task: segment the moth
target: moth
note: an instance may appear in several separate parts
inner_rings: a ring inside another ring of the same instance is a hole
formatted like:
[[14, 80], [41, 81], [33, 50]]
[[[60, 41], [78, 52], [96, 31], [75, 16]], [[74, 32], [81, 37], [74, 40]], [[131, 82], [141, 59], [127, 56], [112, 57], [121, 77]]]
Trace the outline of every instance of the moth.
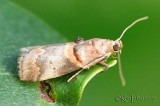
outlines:
[[[114, 53], [120, 53], [123, 46], [122, 43], [121, 39], [126, 31], [135, 24], [140, 21], [145, 20], [149, 17], [144, 17], [139, 19], [138, 19], [128, 26], [122, 33], [118, 39], [114, 40], [95, 38], [88, 40], [79, 39], [74, 42], [67, 43], [63, 44], [54, 44], [42, 46], [34, 46], [23, 48], [21, 50], [21, 55], [18, 62], [19, 64], [19, 74], [20, 80], [27, 81], [35, 82], [36, 81], [41, 81], [45, 80], [62, 76], [77, 70], [80, 70], [74, 75], [68, 79], [68, 82], [78, 75], [81, 72], [85, 69], [88, 69], [98, 63], [104, 65], [107, 70], [108, 65], [103, 61], [105, 61]], [[124, 80], [122, 75], [121, 74], [121, 78], [125, 84]]]

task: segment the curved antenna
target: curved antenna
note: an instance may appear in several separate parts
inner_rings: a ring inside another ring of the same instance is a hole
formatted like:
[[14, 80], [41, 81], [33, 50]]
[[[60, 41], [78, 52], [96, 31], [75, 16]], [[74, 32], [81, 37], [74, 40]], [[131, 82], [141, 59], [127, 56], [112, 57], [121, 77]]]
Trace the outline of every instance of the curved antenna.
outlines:
[[123, 74], [122, 69], [120, 57], [120, 53], [118, 51], [118, 61], [119, 73], [122, 84], [122, 86], [125, 86], [126, 85], [126, 81]]
[[147, 15], [146, 17], [140, 18], [135, 21], [126, 28], [124, 30], [120, 36], [117, 40], [121, 40], [121, 39], [127, 30], [137, 23], [141, 21], [145, 20], [149, 18]]

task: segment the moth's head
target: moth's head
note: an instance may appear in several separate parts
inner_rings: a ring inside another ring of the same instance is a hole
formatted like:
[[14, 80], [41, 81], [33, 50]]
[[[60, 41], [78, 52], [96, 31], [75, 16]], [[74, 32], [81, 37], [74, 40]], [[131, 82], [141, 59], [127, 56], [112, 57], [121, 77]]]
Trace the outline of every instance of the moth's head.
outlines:
[[113, 48], [114, 52], [120, 52], [120, 54], [123, 47], [122, 41], [120, 40], [116, 40], [113, 45]]
[[121, 39], [127, 30], [137, 23], [144, 20], [148, 19], [148, 16], [138, 19], [131, 24], [126, 28], [124, 30], [120, 36], [115, 42], [115, 44], [113, 44], [113, 48], [114, 52], [121, 52], [121, 50], [123, 46], [121, 40]]

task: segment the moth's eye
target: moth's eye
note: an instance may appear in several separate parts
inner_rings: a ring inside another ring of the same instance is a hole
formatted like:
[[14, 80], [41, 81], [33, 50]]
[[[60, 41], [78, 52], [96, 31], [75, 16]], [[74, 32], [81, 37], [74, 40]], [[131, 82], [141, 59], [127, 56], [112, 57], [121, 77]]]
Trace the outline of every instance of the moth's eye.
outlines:
[[120, 49], [119, 45], [115, 44], [113, 47], [114, 51], [116, 51], [120, 50]]

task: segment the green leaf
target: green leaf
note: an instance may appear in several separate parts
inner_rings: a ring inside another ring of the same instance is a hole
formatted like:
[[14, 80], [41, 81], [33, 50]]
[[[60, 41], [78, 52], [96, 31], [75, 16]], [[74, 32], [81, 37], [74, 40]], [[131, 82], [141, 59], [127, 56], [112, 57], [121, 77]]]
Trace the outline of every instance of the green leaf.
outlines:
[[27, 105], [34, 106], [38, 105], [44, 101], [40, 99], [39, 83], [29, 83], [20, 81], [18, 76], [17, 74], [18, 72], [17, 65], [18, 67], [17, 60], [19, 56], [19, 52], [20, 48], [28, 46], [49, 44], [58, 43], [63, 43], [65, 40], [62, 36], [52, 29], [47, 25], [37, 18], [28, 12], [23, 10], [22, 9], [11, 2], [6, 0], [0, 0], [0, 106], [22, 106]]
[[[103, 73], [101, 72], [104, 71], [105, 67], [99, 64], [96, 65], [92, 67], [88, 70], [85, 70], [81, 72], [78, 76], [75, 77], [77, 78], [70, 80], [72, 81], [68, 82], [67, 81], [70, 77], [76, 73], [76, 72], [69, 74], [63, 77], [58, 78], [49, 80], [47, 81], [51, 86], [52, 90], [51, 88], [51, 93], [52, 97], [53, 97], [57, 100], [57, 104], [62, 104], [66, 106], [76, 106], [78, 105], [82, 95], [83, 91], [87, 84], [93, 77], [99, 73]], [[110, 67], [114, 66], [117, 62], [118, 61], [114, 60], [107, 63], [109, 66]]]
[[[7, 0], [0, 0], [0, 56], [0, 106], [28, 106], [26, 105], [35, 106], [43, 105], [48, 106], [53, 105], [52, 103], [47, 102], [42, 99], [41, 98], [40, 86], [38, 82], [34, 83], [30, 83], [21, 81], [20, 80], [18, 76], [17, 60], [19, 56], [19, 52], [20, 48], [28, 46], [41, 45], [57, 43], [62, 43], [66, 41], [65, 38], [51, 28], [39, 19], [28, 12], [23, 10], [19, 7], [11, 2]], [[103, 70], [104, 66], [98, 65], [97, 65], [88, 70], [84, 71], [79, 75], [75, 79], [68, 83], [66, 81], [70, 76], [74, 74], [74, 73], [58, 78], [49, 80], [47, 81], [50, 85], [51, 86], [51, 90], [50, 94], [56, 101], [53, 106], [66, 105], [73, 106], [78, 105], [84, 89], [87, 84], [95, 75]], [[109, 63], [110, 66], [115, 65], [115, 61], [112, 62], [114, 63]]]

